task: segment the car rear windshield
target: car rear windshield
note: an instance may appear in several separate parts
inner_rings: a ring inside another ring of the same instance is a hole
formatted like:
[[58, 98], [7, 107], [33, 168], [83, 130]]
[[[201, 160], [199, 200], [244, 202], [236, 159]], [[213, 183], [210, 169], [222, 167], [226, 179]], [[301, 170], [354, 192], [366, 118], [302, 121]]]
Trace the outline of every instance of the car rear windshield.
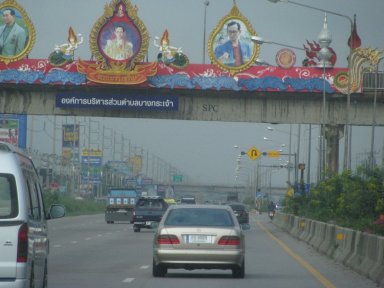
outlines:
[[185, 204], [196, 204], [196, 202], [194, 198], [182, 198], [180, 202], [180, 203]]
[[16, 217], [18, 214], [18, 203], [16, 187], [15, 180], [14, 176], [10, 174], [0, 174], [0, 219], [7, 219]]
[[238, 204], [231, 204], [230, 207], [234, 210], [246, 210], [244, 205]]
[[164, 200], [160, 199], [139, 199], [136, 205], [136, 208], [141, 209], [139, 208], [148, 209], [146, 208], [155, 209], [164, 209], [168, 206], [167, 205]]
[[174, 209], [170, 211], [164, 223], [165, 225], [172, 226], [192, 226], [215, 227], [234, 227], [234, 222], [231, 215], [228, 211], [224, 209], [206, 208], [180, 208], [178, 209]]

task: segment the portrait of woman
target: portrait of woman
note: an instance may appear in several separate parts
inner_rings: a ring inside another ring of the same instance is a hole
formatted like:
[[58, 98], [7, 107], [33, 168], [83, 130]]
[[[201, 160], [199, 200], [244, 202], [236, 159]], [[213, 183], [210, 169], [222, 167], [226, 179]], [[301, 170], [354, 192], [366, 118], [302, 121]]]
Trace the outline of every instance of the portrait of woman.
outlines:
[[34, 28], [23, 8], [14, 1], [11, 5], [6, 3], [10, 1], [5, 1], [0, 7], [1, 18], [0, 19], [0, 61], [9, 62], [19, 60], [29, 53], [35, 40], [35, 33]]

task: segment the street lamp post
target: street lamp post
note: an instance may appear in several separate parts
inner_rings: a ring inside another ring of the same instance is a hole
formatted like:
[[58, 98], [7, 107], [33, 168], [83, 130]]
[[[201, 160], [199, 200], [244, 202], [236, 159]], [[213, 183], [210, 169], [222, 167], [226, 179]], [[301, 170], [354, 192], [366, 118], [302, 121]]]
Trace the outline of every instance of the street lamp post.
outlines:
[[207, 0], [205, 0], [204, 3], [204, 23], [203, 40], [203, 64], [205, 64], [205, 54], [206, 38], [206, 26], [207, 10], [208, 5], [209, 7], [210, 2]]
[[[300, 145], [298, 144], [298, 146], [297, 153], [292, 153], [292, 134], [293, 136], [292, 130], [292, 124], [290, 124], [290, 128], [289, 133], [284, 131], [274, 129], [273, 127], [267, 127], [268, 132], [269, 131], [273, 131], [275, 130], [282, 133], [286, 133], [289, 134], [289, 144], [288, 146], [289, 150], [288, 154], [279, 154], [282, 155], [288, 155], [289, 159], [288, 160], [288, 182], [291, 183], [291, 175], [292, 163], [291, 156], [294, 155], [295, 155], [295, 162], [294, 166], [295, 170], [295, 182], [297, 182], [297, 177], [296, 156], [298, 159], [299, 154], [298, 154], [300, 149], [299, 147]], [[300, 137], [300, 133], [296, 134], [298, 135], [293, 135], [296, 136], [297, 136], [297, 141], [298, 143], [301, 141]]]
[[376, 116], [376, 104], [377, 100], [378, 80], [378, 75], [379, 65], [380, 61], [384, 58], [384, 57], [380, 58], [376, 65], [375, 74], [374, 96], [373, 104], [372, 123], [371, 141], [370, 156], [370, 168], [373, 169], [374, 167], [374, 142], [375, 136]]
[[[273, 44], [280, 46], [291, 48], [303, 51], [306, 51], [306, 49], [299, 47], [291, 45], [289, 45], [277, 42], [264, 40], [262, 37], [258, 36], [251, 36], [251, 40], [257, 44], [261, 45], [262, 44], [266, 43]], [[300, 141], [300, 123], [299, 125], [298, 138], [298, 142], [297, 157], [299, 157]], [[288, 169], [288, 176], [289, 180], [287, 181], [290, 181], [290, 169]], [[323, 115], [324, 113], [325, 102], [323, 99]], [[295, 173], [295, 182], [297, 182], [297, 173]], [[290, 134], [290, 142], [291, 140], [291, 132]], [[295, 167], [295, 172], [297, 169], [297, 167]], [[289, 148], [291, 149], [291, 144]]]
[[[351, 79], [350, 74], [348, 78], [347, 93], [347, 100], [345, 132], [345, 137], [344, 160], [344, 170], [350, 170], [351, 166], [351, 145], [349, 132], [350, 120], [350, 109]], [[308, 5], [289, 0], [267, 0], [273, 3], [279, 3], [277, 2], [287, 3], [326, 13], [344, 18], [348, 20], [350, 24], [350, 34], [353, 38], [353, 21], [351, 17], [338, 13], [324, 9], [315, 7]], [[348, 59], [348, 74], [351, 70], [351, 61], [353, 49], [353, 45], [354, 39], [352, 38], [351, 40]]]
[[262, 44], [266, 43], [267, 44], [274, 44], [279, 46], [286, 47], [299, 50], [306, 51], [304, 48], [296, 46], [290, 45], [285, 44], [277, 42], [266, 40], [259, 36], [251, 36], [251, 40], [257, 44], [261, 45]]
[[[242, 165], [242, 156], [246, 154], [244, 151], [241, 151], [236, 160], [235, 176], [234, 183], [235, 192], [238, 193], [238, 181], [240, 176], [246, 176], [247, 178], [246, 185], [248, 192], [248, 193], [252, 198], [255, 202], [256, 200], [256, 191], [257, 187], [255, 167], [253, 166], [246, 166]], [[248, 170], [248, 173], [243, 173], [242, 171], [244, 170]], [[239, 148], [239, 146], [234, 144], [234, 148]]]

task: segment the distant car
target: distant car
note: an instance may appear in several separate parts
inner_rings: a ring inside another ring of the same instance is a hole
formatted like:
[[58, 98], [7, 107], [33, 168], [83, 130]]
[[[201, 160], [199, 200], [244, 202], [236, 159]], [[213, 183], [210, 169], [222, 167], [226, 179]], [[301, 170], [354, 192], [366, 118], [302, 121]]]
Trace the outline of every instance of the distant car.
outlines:
[[196, 202], [195, 197], [182, 197], [180, 201], [181, 204], [196, 204]]
[[165, 201], [163, 198], [156, 196], [141, 196], [138, 200], [135, 206], [132, 219], [134, 232], [140, 232], [141, 228], [152, 228], [161, 220], [164, 213], [167, 209], [169, 205]]
[[164, 198], [164, 200], [168, 205], [172, 205], [177, 204], [176, 200], [173, 198]]
[[229, 204], [228, 204], [233, 210], [240, 224], [244, 224], [249, 223], [249, 212], [246, 206], [247, 205], [245, 205], [241, 203], [231, 203]]
[[152, 273], [154, 277], [163, 277], [168, 273], [168, 268], [192, 270], [195, 269], [231, 269], [234, 278], [244, 278], [245, 272], [245, 241], [243, 231], [239, 224], [233, 211], [229, 206], [200, 204], [194, 205], [181, 205], [171, 205], [164, 215], [155, 233], [153, 243], [153, 262]]

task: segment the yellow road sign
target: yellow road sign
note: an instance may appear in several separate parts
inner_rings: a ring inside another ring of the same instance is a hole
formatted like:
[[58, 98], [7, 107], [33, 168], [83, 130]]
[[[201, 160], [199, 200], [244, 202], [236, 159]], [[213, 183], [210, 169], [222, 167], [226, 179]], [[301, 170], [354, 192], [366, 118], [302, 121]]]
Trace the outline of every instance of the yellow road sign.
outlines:
[[276, 150], [272, 150], [267, 152], [268, 157], [270, 157], [275, 158], [280, 157], [280, 152]]
[[259, 157], [261, 156], [261, 152], [255, 147], [254, 146], [248, 150], [247, 153], [248, 157], [253, 160], [255, 160]]

